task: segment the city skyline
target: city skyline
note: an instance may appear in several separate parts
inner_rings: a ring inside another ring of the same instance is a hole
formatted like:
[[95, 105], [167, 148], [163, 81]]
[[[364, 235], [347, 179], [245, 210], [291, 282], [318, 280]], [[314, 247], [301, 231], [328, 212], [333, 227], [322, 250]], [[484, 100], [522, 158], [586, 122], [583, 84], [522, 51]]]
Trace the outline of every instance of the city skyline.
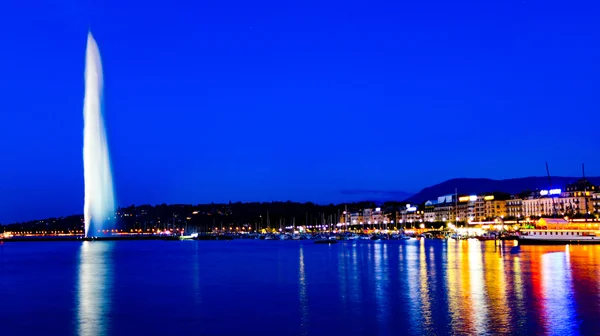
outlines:
[[600, 118], [595, 112], [599, 51], [593, 39], [598, 30], [597, 9], [554, 4], [480, 4], [474, 1], [459, 4], [433, 4], [439, 12], [424, 5], [343, 3], [294, 5], [263, 2], [251, 8], [237, 2], [203, 7], [188, 1], [154, 8], [135, 1], [124, 7], [113, 0], [87, 6], [72, 3], [44, 1], [36, 8], [17, 3], [2, 4], [0, 26], [10, 33], [0, 48], [0, 58], [7, 66], [0, 130], [2, 164], [0, 168], [0, 223], [78, 213], [83, 203], [83, 174], [81, 165], [83, 78], [86, 31], [91, 25], [103, 49], [106, 78], [106, 121], [118, 204], [293, 200], [329, 203], [364, 197], [344, 191], [417, 192], [423, 187], [458, 177], [506, 178], [543, 175], [546, 160], [553, 176], [579, 176], [581, 162], [586, 162], [588, 176], [600, 176], [597, 142], [591, 137], [574, 137], [564, 125], [594, 125]]
[[600, 90], [600, 3], [526, 0], [399, 1], [365, 0], [146, 1], [0, 0], [0, 262], [2, 335], [166, 335], [207, 334], [314, 335], [597, 334], [600, 311], [600, 144], [594, 131], [600, 120], [597, 94]]
[[[174, 216], [180, 221], [190, 215], [195, 216], [203, 209], [210, 208], [214, 215], [221, 214], [219, 208], [235, 206], [250, 207], [254, 213], [259, 209], [268, 217], [269, 210], [264, 210], [274, 205], [305, 206], [314, 211], [319, 208], [331, 212], [338, 212], [338, 217], [342, 212], [355, 213], [380, 208], [389, 215], [395, 212], [404, 222], [445, 223], [453, 218], [462, 218], [464, 222], [476, 222], [494, 217], [515, 220], [522, 220], [529, 217], [585, 215], [583, 203], [588, 207], [590, 218], [598, 218], [600, 211], [600, 177], [577, 178], [573, 177], [554, 177], [552, 184], [540, 183], [545, 177], [530, 177], [525, 179], [487, 180], [491, 182], [512, 182], [499, 188], [480, 188], [476, 190], [466, 185], [462, 185], [460, 193], [456, 187], [453, 192], [448, 191], [446, 184], [462, 179], [449, 180], [437, 185], [425, 188], [418, 193], [407, 198], [394, 198], [391, 192], [388, 198], [374, 199], [357, 199], [345, 202], [331, 202], [321, 203], [309, 201], [301, 202], [288, 200], [252, 201], [245, 202], [237, 201], [202, 203], [156, 204], [121, 204], [114, 212], [115, 217], [122, 219], [133, 216], [137, 222], [137, 216], [127, 212], [138, 207], [144, 211], [149, 208], [175, 208], [171, 218], [165, 221], [170, 223]], [[76, 220], [77, 228], [84, 216], [79, 213], [75, 213], [0, 224], [12, 226], [19, 224], [35, 225], [67, 222], [72, 224], [75, 217], [82, 217]], [[473, 207], [476, 203], [498, 205], [498, 208], [486, 206], [477, 210]], [[467, 179], [469, 184], [482, 184], [481, 179]], [[335, 215], [329, 214], [329, 220], [334, 220]], [[514, 189], [516, 185], [522, 185], [521, 189]]]

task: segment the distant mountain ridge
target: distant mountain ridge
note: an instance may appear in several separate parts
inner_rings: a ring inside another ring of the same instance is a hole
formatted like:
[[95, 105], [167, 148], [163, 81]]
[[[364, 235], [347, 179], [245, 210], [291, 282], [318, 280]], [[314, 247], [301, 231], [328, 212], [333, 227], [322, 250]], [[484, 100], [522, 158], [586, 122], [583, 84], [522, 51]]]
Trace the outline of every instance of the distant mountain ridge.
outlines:
[[[455, 193], [455, 189], [460, 194], [480, 194], [490, 192], [501, 192], [515, 194], [529, 190], [533, 191], [535, 190], [550, 189], [548, 177], [528, 177], [498, 180], [482, 178], [458, 178], [449, 180], [423, 189], [418, 193], [408, 198], [407, 202], [420, 203], [430, 200], [434, 200], [441, 196]], [[567, 184], [575, 182], [583, 177], [560, 177], [551, 177], [552, 188], [559, 188], [564, 189]], [[585, 177], [589, 182], [595, 185], [600, 185], [600, 177]]]

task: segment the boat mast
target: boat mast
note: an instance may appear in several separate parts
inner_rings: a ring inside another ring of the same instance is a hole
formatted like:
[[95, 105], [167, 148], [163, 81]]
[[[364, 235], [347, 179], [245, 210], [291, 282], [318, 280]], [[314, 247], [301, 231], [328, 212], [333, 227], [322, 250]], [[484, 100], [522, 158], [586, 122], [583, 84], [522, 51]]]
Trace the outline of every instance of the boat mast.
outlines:
[[[552, 190], [552, 185], [550, 176], [549, 171], [548, 163], [546, 161], [547, 178], [548, 176], [549, 185], [549, 189]], [[557, 214], [556, 212], [556, 208], [555, 204], [554, 197], [551, 196], [553, 195], [548, 195], [551, 197], [552, 203], [553, 213], [553, 217], [555, 218]]]
[[305, 224], [303, 224], [307, 227], [309, 226], [308, 219], [308, 212], [306, 212], [305, 215]]
[[458, 199], [457, 188], [455, 188], [455, 228], [458, 228]]
[[585, 172], [584, 165], [582, 162], [582, 172], [584, 187], [584, 191], [585, 213], [585, 220], [587, 223], [588, 219], [588, 206], [587, 187], [587, 181], [585, 177]]
[[348, 231], [350, 230], [350, 224], [348, 220], [348, 208], [346, 203], [345, 205], [344, 218], [344, 222], [345, 230]]

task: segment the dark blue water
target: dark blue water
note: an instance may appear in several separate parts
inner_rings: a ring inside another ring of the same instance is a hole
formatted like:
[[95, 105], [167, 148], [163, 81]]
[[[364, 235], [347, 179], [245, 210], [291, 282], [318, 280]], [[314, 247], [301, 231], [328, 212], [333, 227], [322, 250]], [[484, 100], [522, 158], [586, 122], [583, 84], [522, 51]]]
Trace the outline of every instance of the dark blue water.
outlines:
[[514, 247], [512, 242], [497, 247], [493, 242], [466, 241], [416, 240], [384, 243], [370, 242], [342, 243], [330, 246], [294, 241], [248, 241], [240, 241], [7, 243], [0, 246], [0, 335], [290, 335], [507, 334], [600, 334], [600, 246]]

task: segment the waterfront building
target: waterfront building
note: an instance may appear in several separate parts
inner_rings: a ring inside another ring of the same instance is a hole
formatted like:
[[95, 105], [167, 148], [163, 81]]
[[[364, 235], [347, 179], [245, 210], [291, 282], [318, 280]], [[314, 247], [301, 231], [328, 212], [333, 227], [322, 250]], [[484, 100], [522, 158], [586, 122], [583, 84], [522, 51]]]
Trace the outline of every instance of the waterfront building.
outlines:
[[368, 209], [363, 209], [362, 220], [363, 224], [372, 224], [374, 220], [373, 219], [373, 209], [367, 208]]
[[372, 222], [375, 224], [379, 224], [386, 223], [386, 225], [388, 221], [387, 218], [381, 208], [378, 207], [377, 209], [376, 207], [372, 213]]
[[506, 201], [506, 207], [507, 217], [512, 218], [518, 219], [522, 217], [523, 213], [523, 201], [520, 196], [516, 195], [512, 195], [510, 199]]
[[357, 225], [362, 224], [363, 220], [362, 213], [358, 212], [353, 212], [351, 213], [350, 214], [350, 221], [352, 225]]
[[458, 222], [469, 222], [475, 220], [476, 212], [476, 206], [478, 198], [476, 195], [464, 195], [458, 197], [458, 202], [456, 206], [455, 205], [456, 213], [451, 213], [451, 218], [454, 218]]
[[494, 194], [489, 194], [478, 197], [477, 212], [476, 217], [478, 221], [491, 220], [497, 218], [503, 218], [507, 216], [507, 201], [510, 196], [504, 194], [496, 193]]
[[475, 207], [475, 220], [477, 221], [481, 221], [485, 220], [485, 199], [486, 195], [479, 195], [476, 202]]
[[402, 208], [400, 212], [401, 214], [401, 223], [407, 224], [408, 223], [412, 224], [424, 222], [424, 210], [414, 205], [408, 204], [407, 204], [403, 210]]
[[583, 179], [574, 183], [567, 185], [566, 190], [562, 192], [558, 204], [558, 211], [563, 215], [569, 216], [591, 214], [594, 212], [594, 208], [592, 195], [596, 190], [596, 186], [592, 185], [589, 181]]
[[378, 208], [373, 209], [367, 208], [359, 211], [349, 212], [348, 215], [348, 219], [351, 225], [370, 225], [389, 224], [394, 223], [393, 213], [385, 213], [384, 209]]
[[526, 197], [522, 200], [522, 208], [524, 217], [532, 217], [551, 216], [555, 214], [556, 204], [556, 200], [555, 199], [559, 197], [561, 193], [561, 189], [554, 189], [550, 190], [545, 190], [533, 192]]
[[592, 194], [592, 201], [593, 205], [594, 213], [597, 217], [600, 213], [600, 192], [596, 192]]
[[424, 218], [423, 218], [425, 222], [435, 222], [436, 220], [436, 214], [435, 209], [437, 204], [437, 200], [432, 200], [425, 202], [424, 207]]
[[594, 211], [593, 193], [598, 189], [585, 180], [581, 180], [568, 185], [565, 190], [560, 189], [540, 190], [532, 193], [522, 201], [523, 216], [528, 217], [535, 216], [539, 217], [544, 216], [576, 216], [588, 214], [592, 214]]
[[440, 196], [436, 202], [434, 211], [435, 213], [435, 222], [442, 222], [453, 221], [455, 220], [454, 216], [454, 212], [455, 202], [456, 199], [454, 194], [449, 194], [451, 195]]

